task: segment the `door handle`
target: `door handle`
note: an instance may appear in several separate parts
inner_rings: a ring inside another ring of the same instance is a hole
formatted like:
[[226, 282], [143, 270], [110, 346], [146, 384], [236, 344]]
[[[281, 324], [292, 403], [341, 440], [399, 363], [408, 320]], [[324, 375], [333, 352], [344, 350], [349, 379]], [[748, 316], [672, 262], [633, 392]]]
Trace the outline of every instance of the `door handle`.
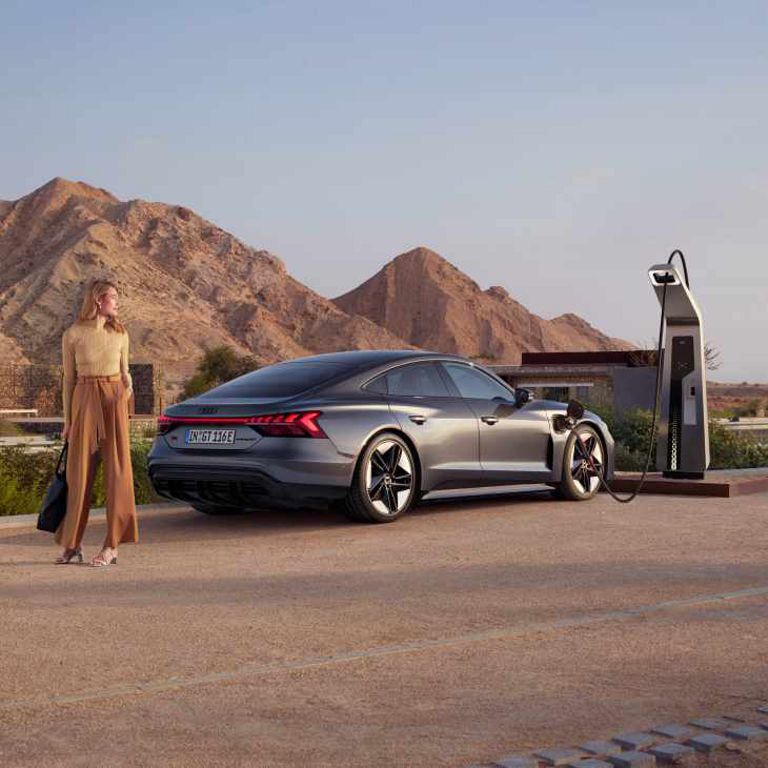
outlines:
[[485, 423], [491, 425], [495, 425], [498, 421], [498, 417], [494, 416], [484, 416], [480, 419]]
[[426, 417], [422, 415], [411, 415], [410, 414], [409, 419], [413, 422], [420, 425], [425, 423], [426, 419]]

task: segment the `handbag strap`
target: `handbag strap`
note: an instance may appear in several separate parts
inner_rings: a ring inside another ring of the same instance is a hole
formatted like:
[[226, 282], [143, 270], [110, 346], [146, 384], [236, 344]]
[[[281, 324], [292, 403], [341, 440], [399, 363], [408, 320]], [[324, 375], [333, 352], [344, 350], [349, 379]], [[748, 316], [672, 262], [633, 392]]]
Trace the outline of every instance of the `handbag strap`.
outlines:
[[[65, 442], [59, 457], [55, 471], [57, 475], [61, 474], [60, 466], [61, 466], [62, 459], [66, 456], [68, 447], [68, 440]], [[65, 464], [65, 470], [66, 468], [66, 462]]]

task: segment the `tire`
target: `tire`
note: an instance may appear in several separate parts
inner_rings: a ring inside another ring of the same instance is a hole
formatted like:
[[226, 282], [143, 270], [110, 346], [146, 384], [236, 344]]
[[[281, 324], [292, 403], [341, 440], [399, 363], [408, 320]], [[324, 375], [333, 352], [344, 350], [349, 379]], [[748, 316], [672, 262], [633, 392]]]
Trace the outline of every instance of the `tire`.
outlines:
[[234, 515], [243, 514], [246, 510], [242, 508], [236, 507], [208, 506], [197, 504], [191, 506], [198, 511], [202, 512], [209, 515], [215, 516]]
[[395, 521], [413, 507], [418, 498], [418, 471], [416, 458], [408, 444], [398, 435], [388, 432], [376, 436], [364, 449], [359, 459], [349, 494], [343, 501], [342, 510], [347, 517], [357, 522], [376, 523], [389, 523]]
[[591, 457], [593, 464], [602, 471], [605, 461], [605, 452], [600, 436], [594, 428], [585, 424], [574, 428], [567, 439], [563, 457], [562, 479], [554, 491], [556, 497], [569, 500], [580, 501], [585, 501], [594, 497], [600, 489], [600, 481], [596, 472], [590, 468], [587, 458]]

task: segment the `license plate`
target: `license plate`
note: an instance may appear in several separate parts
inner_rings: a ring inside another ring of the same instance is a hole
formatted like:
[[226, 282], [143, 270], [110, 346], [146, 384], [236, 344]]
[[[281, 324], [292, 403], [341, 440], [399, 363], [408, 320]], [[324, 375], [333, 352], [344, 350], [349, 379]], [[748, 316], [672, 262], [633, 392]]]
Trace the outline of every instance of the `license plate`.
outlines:
[[233, 444], [235, 440], [236, 429], [187, 429], [185, 435], [185, 443], [190, 444]]

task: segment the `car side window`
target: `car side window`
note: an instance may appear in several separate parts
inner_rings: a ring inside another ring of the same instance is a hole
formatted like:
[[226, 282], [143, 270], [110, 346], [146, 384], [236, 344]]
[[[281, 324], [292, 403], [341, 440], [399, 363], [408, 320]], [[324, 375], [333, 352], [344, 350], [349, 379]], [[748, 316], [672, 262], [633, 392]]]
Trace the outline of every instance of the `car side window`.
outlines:
[[459, 391], [462, 397], [467, 398], [488, 399], [501, 398], [507, 401], [513, 401], [514, 394], [485, 373], [481, 371], [464, 364], [447, 362], [442, 364]]
[[429, 397], [451, 397], [448, 387], [443, 381], [435, 363], [415, 363], [399, 367], [387, 373], [387, 387], [390, 395]]
[[385, 374], [374, 379], [366, 384], [363, 389], [379, 394], [387, 394], [387, 379]]

